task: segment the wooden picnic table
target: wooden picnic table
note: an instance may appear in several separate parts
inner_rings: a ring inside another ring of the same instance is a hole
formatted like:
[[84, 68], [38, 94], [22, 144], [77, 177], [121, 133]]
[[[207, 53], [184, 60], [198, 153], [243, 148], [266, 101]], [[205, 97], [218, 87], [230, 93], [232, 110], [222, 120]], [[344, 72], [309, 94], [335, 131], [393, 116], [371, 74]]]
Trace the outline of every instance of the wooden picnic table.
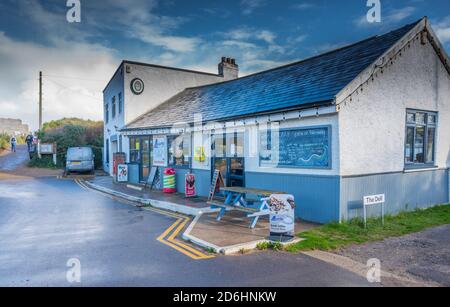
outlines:
[[[209, 203], [212, 209], [220, 209], [216, 219], [220, 221], [228, 209], [233, 209], [242, 211], [247, 213], [247, 217], [252, 219], [250, 228], [254, 228], [261, 216], [270, 215], [269, 206], [267, 202], [267, 198], [274, 194], [284, 194], [286, 193], [274, 191], [240, 187], [223, 187], [220, 189], [225, 195], [225, 199], [224, 203], [214, 202]], [[257, 196], [258, 199], [251, 201], [245, 198], [248, 194]]]
[[252, 188], [240, 187], [222, 187], [220, 190], [224, 192], [227, 192], [239, 194], [244, 194], [242, 195], [248, 194], [255, 195], [263, 197], [269, 197], [274, 194], [285, 194], [284, 192], [280, 192], [267, 190], [256, 189]]

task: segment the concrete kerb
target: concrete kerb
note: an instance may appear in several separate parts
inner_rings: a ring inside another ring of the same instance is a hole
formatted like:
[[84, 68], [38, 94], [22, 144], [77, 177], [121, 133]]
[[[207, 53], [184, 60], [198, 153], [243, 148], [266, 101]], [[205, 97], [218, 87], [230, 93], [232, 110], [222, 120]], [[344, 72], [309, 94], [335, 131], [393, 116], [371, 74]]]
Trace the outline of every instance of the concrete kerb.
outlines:
[[[217, 209], [202, 208], [193, 208], [168, 202], [150, 199], [146, 199], [133, 196], [107, 188], [100, 186], [88, 181], [83, 181], [86, 185], [95, 190], [134, 202], [145, 206], [149, 206], [160, 209], [195, 217], [193, 220], [184, 232], [182, 236], [183, 239], [208, 250], [210, 250], [218, 254], [229, 255], [238, 253], [242, 251], [248, 251], [256, 249], [259, 244], [273, 241], [265, 239], [229, 246], [221, 247], [191, 235], [191, 233], [198, 221], [202, 216], [203, 214], [208, 213], [217, 212]], [[302, 240], [297, 238], [293, 241], [281, 244], [285, 246], [299, 242]]]
[[204, 212], [211, 212], [209, 208], [194, 208], [181, 205], [169, 202], [151, 199], [140, 198], [133, 196], [107, 188], [95, 184], [88, 181], [84, 181], [85, 184], [94, 189], [105, 193], [125, 199], [134, 202], [136, 202], [145, 206], [151, 206], [160, 209], [182, 214], [190, 216], [196, 216]]
[[[201, 217], [203, 213], [197, 215], [190, 225], [183, 234], [182, 238], [187, 241], [191, 242], [206, 249], [211, 250], [218, 254], [229, 255], [240, 253], [242, 251], [248, 251], [255, 250], [259, 244], [266, 243], [274, 243], [276, 242], [267, 239], [263, 239], [229, 246], [221, 247], [191, 235], [191, 233], [198, 221]], [[297, 243], [303, 239], [297, 238], [290, 242], [280, 243], [284, 246]]]

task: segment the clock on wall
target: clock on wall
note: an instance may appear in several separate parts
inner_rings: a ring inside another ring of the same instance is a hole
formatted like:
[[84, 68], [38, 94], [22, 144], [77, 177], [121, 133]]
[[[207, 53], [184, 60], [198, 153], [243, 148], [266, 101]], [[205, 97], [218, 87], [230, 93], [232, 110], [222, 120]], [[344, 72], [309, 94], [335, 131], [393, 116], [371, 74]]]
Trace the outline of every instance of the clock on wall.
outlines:
[[139, 95], [143, 93], [144, 89], [144, 83], [141, 79], [137, 78], [136, 78], [131, 81], [131, 89], [134, 94]]

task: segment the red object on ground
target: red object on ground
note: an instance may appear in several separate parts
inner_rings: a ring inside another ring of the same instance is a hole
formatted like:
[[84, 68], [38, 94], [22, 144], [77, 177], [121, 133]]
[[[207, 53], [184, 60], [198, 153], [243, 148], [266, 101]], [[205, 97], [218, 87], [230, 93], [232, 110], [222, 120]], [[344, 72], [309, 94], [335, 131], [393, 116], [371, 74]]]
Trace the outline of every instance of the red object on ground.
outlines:
[[190, 173], [188, 174], [186, 174], [185, 191], [185, 196], [188, 197], [194, 197], [196, 196], [195, 179], [195, 175]]
[[163, 191], [165, 193], [176, 193], [175, 174], [175, 169], [171, 168], [166, 168], [164, 172], [164, 176]]
[[113, 156], [113, 174], [115, 177], [118, 173], [118, 165], [123, 164], [125, 164], [126, 158], [126, 157], [125, 153], [114, 153]]

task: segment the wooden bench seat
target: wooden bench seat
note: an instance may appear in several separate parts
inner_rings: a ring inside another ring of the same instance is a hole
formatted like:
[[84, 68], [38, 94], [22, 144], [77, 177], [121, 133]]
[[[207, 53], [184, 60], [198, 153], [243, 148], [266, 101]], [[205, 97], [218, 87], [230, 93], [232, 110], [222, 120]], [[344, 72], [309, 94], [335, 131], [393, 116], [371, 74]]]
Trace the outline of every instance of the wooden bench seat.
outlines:
[[208, 205], [218, 207], [227, 209], [231, 209], [248, 213], [255, 213], [259, 211], [257, 209], [241, 207], [242, 206], [237, 206], [227, 205], [223, 203], [215, 201], [211, 201], [207, 203]]

